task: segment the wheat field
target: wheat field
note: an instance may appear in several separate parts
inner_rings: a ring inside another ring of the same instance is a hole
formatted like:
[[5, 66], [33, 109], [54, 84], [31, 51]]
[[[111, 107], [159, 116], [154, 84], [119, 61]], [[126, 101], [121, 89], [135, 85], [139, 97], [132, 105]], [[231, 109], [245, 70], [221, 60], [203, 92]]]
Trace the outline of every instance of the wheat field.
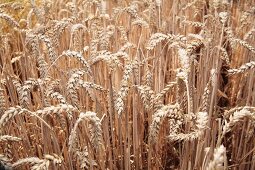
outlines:
[[78, 170], [82, 169], [95, 170], [172, 170], [255, 170], [255, 0], [81, 0], [2, 0], [0, 4], [0, 153], [0, 169], [16, 170]]

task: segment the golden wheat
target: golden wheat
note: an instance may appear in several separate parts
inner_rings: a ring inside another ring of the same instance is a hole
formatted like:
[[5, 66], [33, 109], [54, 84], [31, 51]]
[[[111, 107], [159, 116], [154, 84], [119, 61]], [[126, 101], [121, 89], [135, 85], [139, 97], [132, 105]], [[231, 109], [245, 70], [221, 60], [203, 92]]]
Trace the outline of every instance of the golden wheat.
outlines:
[[5, 0], [0, 3], [0, 139], [0, 168], [44, 170], [57, 169], [71, 170], [78, 169], [107, 169], [111, 170], [124, 169], [181, 169], [232, 169], [236, 170], [255, 169], [254, 157], [255, 70], [254, 55], [255, 51], [254, 34], [255, 13], [254, 0], [241, 1], [227, 0], [184, 0], [180, 1], [160, 0], [60, 0], [56, 1], [46, 0]]

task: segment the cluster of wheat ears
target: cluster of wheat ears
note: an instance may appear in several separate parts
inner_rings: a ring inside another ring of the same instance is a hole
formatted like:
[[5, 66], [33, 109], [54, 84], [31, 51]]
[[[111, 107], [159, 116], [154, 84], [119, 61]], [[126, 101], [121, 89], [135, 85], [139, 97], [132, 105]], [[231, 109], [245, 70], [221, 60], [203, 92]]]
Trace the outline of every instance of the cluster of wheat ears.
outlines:
[[30, 169], [34, 170], [119, 169], [160, 169], [205, 170], [233, 169], [240, 170], [255, 169], [255, 24], [255, 0], [249, 0], [118, 0], [11, 0], [0, 3], [0, 155], [0, 167], [7, 169]]

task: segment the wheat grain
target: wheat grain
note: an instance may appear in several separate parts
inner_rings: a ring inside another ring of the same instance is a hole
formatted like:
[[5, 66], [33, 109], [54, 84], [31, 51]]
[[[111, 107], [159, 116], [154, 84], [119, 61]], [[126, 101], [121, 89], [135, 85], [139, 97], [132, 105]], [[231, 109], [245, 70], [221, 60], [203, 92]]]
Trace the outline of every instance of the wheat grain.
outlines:
[[149, 137], [151, 143], [154, 144], [157, 140], [157, 139], [162, 122], [166, 116], [169, 119], [173, 119], [182, 120], [182, 117], [180, 111], [179, 104], [174, 104], [176, 105], [167, 105], [163, 106], [159, 109], [153, 114], [152, 122], [150, 126], [150, 130]]
[[207, 170], [213, 170], [218, 169], [216, 170], [220, 169], [219, 170], [224, 168], [223, 163], [224, 163], [224, 159], [226, 152], [226, 148], [222, 145], [220, 146], [219, 147], [215, 149], [213, 157], [213, 159], [210, 163], [209, 161], [209, 164], [206, 169]]
[[208, 117], [208, 113], [206, 112], [198, 112], [197, 115], [196, 123], [197, 129], [192, 132], [187, 134], [181, 133], [173, 133], [168, 136], [169, 140], [174, 141], [191, 141], [198, 138], [202, 137], [203, 134], [205, 129], [207, 128]]
[[243, 40], [239, 39], [235, 39], [234, 41], [238, 42], [238, 43], [246, 48], [253, 53], [255, 53], [255, 48], [252, 46], [247, 42]]
[[12, 164], [12, 167], [16, 168], [19, 167], [24, 164], [30, 164], [32, 165], [31, 170], [37, 170], [48, 169], [51, 161], [52, 162], [55, 164], [61, 164], [62, 160], [62, 157], [59, 156], [55, 154], [54, 155], [50, 155], [46, 154], [48, 155], [44, 155], [44, 159], [40, 159], [37, 157], [32, 157], [21, 159]]
[[0, 142], [5, 141], [13, 141], [17, 142], [22, 140], [23, 139], [16, 137], [7, 135], [4, 135], [0, 136]]
[[77, 70], [73, 72], [69, 79], [67, 83], [67, 92], [69, 96], [70, 94], [71, 99], [75, 105], [78, 103], [78, 95], [76, 91], [77, 89], [77, 84], [79, 80], [81, 77], [82, 76], [83, 76], [85, 72], [81, 70]]
[[66, 50], [68, 51], [65, 51], [61, 54], [64, 55], [65, 55], [69, 57], [73, 57], [76, 58], [82, 63], [86, 70], [85, 70], [90, 76], [92, 73], [91, 69], [88, 63], [83, 57], [81, 53], [74, 51]]
[[244, 64], [240, 67], [236, 69], [230, 69], [228, 70], [228, 74], [231, 75], [242, 73], [243, 73], [250, 70], [251, 68], [252, 70], [255, 66], [255, 61], [251, 61], [249, 62]]
[[251, 38], [253, 33], [255, 32], [255, 28], [254, 27], [251, 29], [244, 35], [243, 40], [246, 41], [250, 38]]
[[11, 170], [12, 168], [12, 166], [10, 162], [11, 162], [11, 160], [5, 156], [1, 154], [0, 155], [0, 167], [4, 169], [5, 170]]
[[4, 130], [3, 129], [3, 128], [8, 121], [15, 116], [23, 112], [25, 110], [20, 107], [15, 107], [17, 108], [13, 107], [11, 107], [7, 109], [1, 117], [0, 122], [0, 131]]
[[49, 38], [43, 35], [40, 35], [38, 38], [44, 42], [48, 50], [48, 55], [50, 59], [51, 63], [54, 63], [57, 57], [57, 55], [54, 48], [53, 44]]
[[205, 27], [205, 24], [204, 23], [192, 21], [185, 20], [181, 22], [184, 24], [191, 25], [191, 26], [198, 27]]
[[96, 115], [96, 113], [92, 112], [85, 112], [87, 113], [81, 112], [77, 121], [76, 121], [74, 126], [69, 137], [68, 145], [69, 147], [69, 152], [73, 151], [74, 150], [73, 146], [77, 136], [77, 134], [76, 132], [79, 124], [84, 120], [90, 121], [92, 126], [90, 129], [91, 136], [91, 140], [92, 144], [95, 149], [99, 149], [99, 148], [102, 144], [102, 133], [100, 120]]
[[138, 91], [139, 94], [143, 102], [145, 109], [149, 111], [150, 110], [153, 108], [153, 103], [154, 105], [153, 101], [155, 100], [155, 94], [153, 90], [152, 90], [150, 86], [143, 85], [145, 86], [139, 86], [137, 87]]
[[156, 33], [154, 34], [150, 37], [150, 38], [146, 48], [149, 50], [151, 50], [159, 43], [167, 39], [168, 37], [167, 35], [160, 33]]
[[225, 125], [223, 127], [223, 135], [224, 135], [231, 130], [231, 126], [232, 128], [236, 123], [240, 121], [244, 118], [246, 117], [251, 119], [254, 120], [254, 118], [255, 118], [253, 113], [248, 110], [247, 110], [244, 108], [241, 110], [236, 111], [232, 114], [234, 115], [230, 115], [229, 122], [225, 122]]
[[5, 20], [12, 26], [18, 27], [19, 28], [20, 27], [18, 22], [16, 21], [15, 20], [15, 19], [7, 14], [0, 12], [0, 18], [1, 18]]
[[2, 115], [6, 109], [6, 104], [4, 95], [4, 91], [0, 86], [0, 115]]

